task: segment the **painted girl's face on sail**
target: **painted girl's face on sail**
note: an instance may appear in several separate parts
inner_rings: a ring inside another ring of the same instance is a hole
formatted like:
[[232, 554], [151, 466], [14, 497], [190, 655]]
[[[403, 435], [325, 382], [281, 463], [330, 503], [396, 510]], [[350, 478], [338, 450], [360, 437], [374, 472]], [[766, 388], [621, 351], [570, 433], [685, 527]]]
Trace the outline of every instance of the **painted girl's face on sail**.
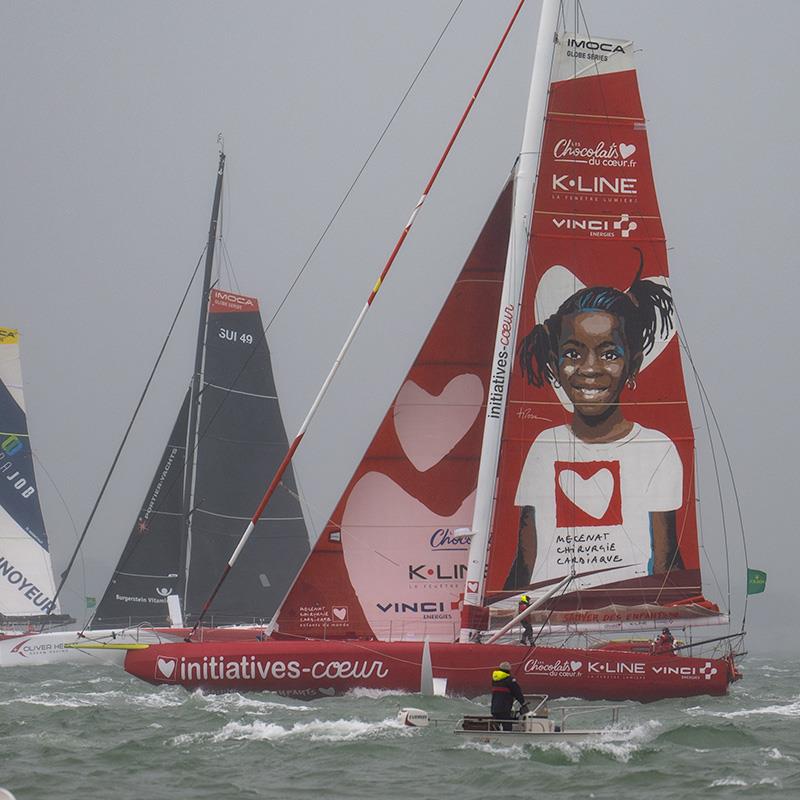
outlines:
[[558, 379], [577, 412], [584, 416], [596, 416], [606, 413], [610, 405], [616, 404], [627, 379], [631, 373], [632, 359], [622, 328], [622, 322], [616, 315], [601, 311], [588, 311], [569, 315], [563, 317], [558, 352]]

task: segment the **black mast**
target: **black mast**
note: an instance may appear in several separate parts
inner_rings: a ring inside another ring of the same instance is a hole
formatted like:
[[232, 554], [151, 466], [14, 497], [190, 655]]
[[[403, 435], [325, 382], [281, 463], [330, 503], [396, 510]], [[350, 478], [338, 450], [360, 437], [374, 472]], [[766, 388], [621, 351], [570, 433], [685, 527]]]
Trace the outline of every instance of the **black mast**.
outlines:
[[197, 430], [200, 401], [201, 382], [210, 290], [221, 198], [225, 158], [224, 151], [220, 150], [219, 161], [206, 252], [205, 267], [194, 368], [191, 385], [186, 457], [184, 471], [183, 511], [182, 515], [183, 533], [181, 539], [180, 572], [183, 588], [181, 600], [185, 607], [188, 576], [188, 564], [190, 545], [191, 527], [190, 523], [194, 467], [197, 443]]

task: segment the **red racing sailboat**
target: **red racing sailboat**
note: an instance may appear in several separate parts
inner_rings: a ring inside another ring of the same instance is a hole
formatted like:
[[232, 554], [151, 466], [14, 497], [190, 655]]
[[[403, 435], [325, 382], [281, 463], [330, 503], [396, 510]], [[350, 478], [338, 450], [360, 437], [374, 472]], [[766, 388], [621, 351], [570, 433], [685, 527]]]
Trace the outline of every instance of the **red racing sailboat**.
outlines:
[[[737, 676], [731, 637], [709, 637], [715, 648], [699, 658], [695, 647], [670, 646], [655, 652], [602, 638], [611, 633], [728, 623], [728, 616], [703, 596], [695, 505], [694, 445], [669, 284], [665, 239], [656, 196], [631, 41], [604, 39], [558, 30], [559, 2], [547, 0], [543, 5], [522, 147], [512, 172], [411, 368], [311, 553], [274, 618], [268, 641], [168, 643], [128, 652], [124, 668], [145, 681], [215, 689], [267, 690], [307, 697], [344, 692], [357, 687], [471, 695], [485, 694], [491, 667], [508, 660], [527, 690], [557, 696], [648, 701], [703, 694], [720, 695]], [[398, 245], [430, 189], [430, 182]], [[246, 534], [230, 562], [245, 548]]]

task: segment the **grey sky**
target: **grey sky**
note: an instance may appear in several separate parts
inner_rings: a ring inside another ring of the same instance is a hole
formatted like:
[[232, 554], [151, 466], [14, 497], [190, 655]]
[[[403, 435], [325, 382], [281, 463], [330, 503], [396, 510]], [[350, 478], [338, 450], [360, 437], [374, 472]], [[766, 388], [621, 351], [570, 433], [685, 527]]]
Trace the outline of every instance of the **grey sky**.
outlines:
[[[38, 456], [82, 527], [206, 237], [219, 130], [229, 156], [223, 235], [241, 291], [258, 296], [268, 320], [452, 11], [457, 0], [297, 2], [131, 2], [4, 3], [0, 4], [0, 101], [4, 168], [0, 206], [3, 260], [0, 323], [20, 327], [29, 422]], [[673, 289], [694, 357], [724, 431], [739, 485], [752, 565], [769, 570], [769, 594], [751, 600], [751, 649], [781, 646], [784, 631], [794, 628], [795, 567], [800, 552], [787, 498], [795, 496], [797, 425], [790, 414], [800, 383], [791, 353], [796, 339], [795, 194], [799, 184], [794, 47], [774, 34], [800, 28], [800, 5], [791, 0], [761, 4], [587, 0], [584, 5], [592, 34], [633, 38], [640, 49], [638, 65], [659, 199], [669, 242]], [[317, 527], [337, 499], [428, 329], [512, 164], [519, 144], [539, 3], [530, 0], [446, 168], [295, 461]], [[273, 326], [268, 336], [288, 432], [292, 437], [386, 259], [517, 2], [467, 0], [344, 211]], [[127, 536], [190, 377], [197, 299], [175, 337], [84, 550], [86, 594], [100, 595]], [[39, 481], [56, 567], [63, 567], [75, 534], [56, 490], [40, 469]], [[64, 600], [77, 615], [84, 591], [80, 566]], [[715, 501], [708, 481], [699, 492], [710, 510]]]

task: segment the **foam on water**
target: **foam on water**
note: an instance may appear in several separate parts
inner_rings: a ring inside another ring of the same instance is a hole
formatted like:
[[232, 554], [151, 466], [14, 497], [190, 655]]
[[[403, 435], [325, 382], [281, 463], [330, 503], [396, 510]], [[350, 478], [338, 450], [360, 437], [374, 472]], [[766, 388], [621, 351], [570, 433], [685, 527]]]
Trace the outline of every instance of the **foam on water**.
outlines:
[[476, 749], [489, 754], [513, 759], [530, 758], [530, 749], [546, 751], [557, 751], [572, 763], [578, 763], [585, 754], [591, 752], [602, 753], [622, 763], [628, 762], [633, 754], [639, 750], [645, 743], [650, 742], [661, 724], [653, 719], [626, 731], [610, 728], [597, 735], [581, 741], [549, 741], [545, 738], [505, 745], [498, 742], [484, 743], [473, 741], [467, 741], [462, 745], [462, 749]]
[[111, 690], [103, 692], [59, 692], [34, 694], [0, 701], [0, 705], [7, 705], [17, 703], [56, 708], [114, 707], [127, 704], [157, 708], [164, 708], [181, 706], [185, 702], [186, 694], [175, 686], [164, 691], [143, 695], [139, 694], [133, 695], [117, 690]]
[[780, 761], [797, 762], [798, 759], [792, 756], [783, 754], [776, 746], [771, 748], [762, 748], [760, 752], [764, 752], [767, 760], [776, 761]]
[[734, 718], [765, 715], [774, 715], [791, 717], [800, 716], [800, 698], [794, 698], [791, 703], [783, 704], [777, 704], [749, 709], [740, 709], [732, 711], [714, 711], [705, 709], [701, 707], [695, 707], [686, 710], [689, 714], [717, 717], [729, 719]]
[[373, 699], [380, 699], [388, 697], [406, 696], [411, 697], [416, 697], [416, 694], [400, 690], [388, 690], [364, 688], [356, 688], [346, 693], [346, 697]]
[[390, 734], [405, 736], [413, 735], [414, 729], [405, 726], [394, 718], [390, 718], [377, 722], [370, 722], [354, 719], [323, 720], [318, 719], [308, 722], [300, 722], [288, 727], [272, 722], [260, 720], [245, 723], [238, 721], [229, 722], [218, 732], [195, 733], [176, 737], [172, 740], [173, 744], [180, 746], [206, 740], [217, 743], [233, 740], [266, 741], [278, 741], [293, 738], [299, 738], [317, 742], [345, 742], [368, 738], [373, 738]]
[[474, 750], [491, 755], [513, 760], [530, 759], [531, 757], [530, 751], [520, 744], [503, 745], [492, 743], [467, 740], [459, 748], [463, 750]]
[[766, 777], [754, 782], [749, 782], [738, 777], [732, 776], [714, 780], [708, 787], [713, 788], [729, 786], [745, 788], [759, 786], [773, 786], [779, 789], [782, 788], [782, 782], [776, 778]]
[[[436, 800], [530, 796], [532, 786], [552, 800], [636, 798], [640, 800], [685, 800], [689, 798], [800, 797], [800, 742], [796, 734], [800, 709], [800, 665], [787, 658], [770, 662], [793, 671], [790, 675], [762, 672], [763, 662], [751, 664], [745, 681], [732, 686], [729, 696], [664, 701], [650, 705], [624, 704], [619, 727], [582, 742], [481, 743], [454, 737], [451, 722], [418, 729], [403, 727], [393, 715], [400, 705], [420, 706], [434, 719], [451, 720], [487, 707], [489, 696], [475, 702], [458, 698], [430, 698], [391, 692], [358, 692], [311, 701], [291, 699], [268, 693], [213, 694], [140, 683], [108, 667], [90, 673], [84, 668], [57, 667], [7, 671], [0, 685], [0, 733], [3, 737], [2, 782], [21, 798], [52, 796], [106, 798], [112, 785], [114, 800], [174, 800], [201, 796], [262, 798], [327, 796], [334, 784], [348, 800], [399, 800], [408, 796], [409, 778], [427, 797], [435, 785]], [[552, 706], [572, 704], [563, 699]]]
[[749, 785], [746, 781], [733, 777], [728, 777], [714, 780], [709, 786], [712, 788], [723, 786], [731, 786], [746, 787]]
[[193, 696], [201, 702], [206, 709], [216, 713], [226, 714], [232, 711], [243, 711], [247, 713], [262, 713], [270, 710], [307, 712], [314, 710], [312, 706], [292, 704], [270, 700], [263, 700], [243, 695], [239, 693], [215, 694], [205, 694], [200, 690], [196, 690]]

